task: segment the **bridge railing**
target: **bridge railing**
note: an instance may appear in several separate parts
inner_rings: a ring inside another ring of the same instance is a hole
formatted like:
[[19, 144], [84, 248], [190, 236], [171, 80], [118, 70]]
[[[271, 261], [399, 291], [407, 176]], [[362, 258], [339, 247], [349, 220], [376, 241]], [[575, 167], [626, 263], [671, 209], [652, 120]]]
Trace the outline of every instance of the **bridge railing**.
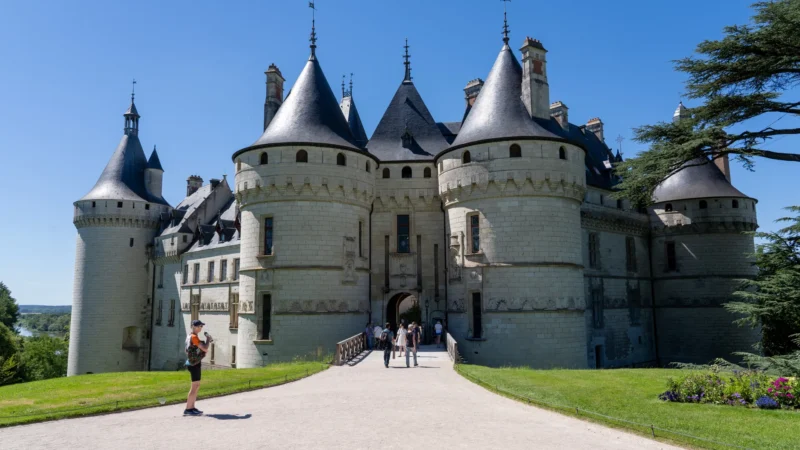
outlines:
[[449, 332], [446, 332], [445, 335], [448, 354], [450, 358], [453, 362], [454, 366], [460, 363], [461, 359], [458, 349], [458, 345], [456, 340], [452, 336]]
[[364, 333], [360, 333], [356, 335], [337, 343], [334, 364], [339, 366], [343, 365], [361, 353], [367, 348], [366, 341], [366, 337]]

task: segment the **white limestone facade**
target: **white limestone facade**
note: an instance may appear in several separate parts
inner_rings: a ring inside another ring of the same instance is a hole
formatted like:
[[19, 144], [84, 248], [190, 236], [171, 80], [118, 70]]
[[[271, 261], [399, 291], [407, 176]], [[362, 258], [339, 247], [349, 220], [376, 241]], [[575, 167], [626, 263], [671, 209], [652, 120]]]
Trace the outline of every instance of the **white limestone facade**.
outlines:
[[[299, 356], [333, 353], [337, 342], [353, 335], [363, 328], [369, 313], [369, 217], [374, 191], [374, 172], [378, 162], [369, 155], [346, 150], [316, 146], [247, 149], [236, 157], [236, 196], [241, 206], [241, 238], [240, 301], [248, 308], [240, 308], [238, 336], [238, 367], [253, 367], [276, 361], [287, 361]], [[272, 227], [271, 242], [267, 240], [267, 227]]]
[[[467, 359], [494, 365], [513, 364], [523, 360], [532, 367], [585, 367], [584, 302], [580, 207], [585, 192], [584, 149], [566, 143], [547, 141], [508, 141], [474, 146], [448, 152], [438, 158], [440, 166], [439, 189], [445, 205], [448, 242], [449, 270], [448, 306], [451, 330], [461, 342]], [[512, 147], [519, 147], [520, 151], [516, 157]], [[525, 342], [525, 345], [508, 345], [514, 342]]]
[[151, 283], [150, 247], [158, 229], [158, 215], [169, 210], [167, 206], [151, 204], [143, 201], [81, 200], [74, 204], [74, 223], [78, 232], [76, 249], [75, 270], [69, 352], [68, 375], [116, 371], [139, 370], [147, 362], [149, 309], [152, 299], [149, 287]]

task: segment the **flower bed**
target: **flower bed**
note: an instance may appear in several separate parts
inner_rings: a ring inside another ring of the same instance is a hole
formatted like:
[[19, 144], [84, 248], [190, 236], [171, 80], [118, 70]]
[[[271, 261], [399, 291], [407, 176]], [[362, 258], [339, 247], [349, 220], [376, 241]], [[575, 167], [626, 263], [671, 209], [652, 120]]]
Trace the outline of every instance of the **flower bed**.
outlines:
[[741, 371], [735, 370], [730, 374], [722, 374], [715, 372], [702, 373], [694, 372], [675, 379], [670, 378], [667, 383], [668, 389], [658, 397], [662, 400], [672, 402], [726, 404], [732, 406], [756, 407], [761, 409], [800, 408], [800, 382], [782, 377], [774, 378], [762, 372], [753, 370]]

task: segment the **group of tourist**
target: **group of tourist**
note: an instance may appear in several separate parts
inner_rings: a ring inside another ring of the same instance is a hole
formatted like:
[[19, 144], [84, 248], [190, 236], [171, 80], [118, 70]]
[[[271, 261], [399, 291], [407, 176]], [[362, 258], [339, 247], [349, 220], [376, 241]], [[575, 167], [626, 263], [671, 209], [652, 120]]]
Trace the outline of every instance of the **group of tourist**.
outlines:
[[[421, 345], [423, 328], [415, 322], [407, 326], [404, 320], [398, 325], [396, 335], [391, 328], [391, 324], [387, 322], [383, 328], [376, 324], [373, 328], [372, 323], [367, 323], [364, 333], [366, 337], [368, 350], [377, 349], [384, 351], [384, 364], [388, 369], [390, 359], [395, 359], [398, 350], [402, 359], [404, 352], [406, 357], [406, 366], [410, 368], [410, 359], [413, 354], [414, 367], [418, 367], [417, 356], [418, 346]], [[441, 336], [444, 328], [439, 320], [434, 327], [436, 335], [435, 341], [437, 348], [441, 345]]]

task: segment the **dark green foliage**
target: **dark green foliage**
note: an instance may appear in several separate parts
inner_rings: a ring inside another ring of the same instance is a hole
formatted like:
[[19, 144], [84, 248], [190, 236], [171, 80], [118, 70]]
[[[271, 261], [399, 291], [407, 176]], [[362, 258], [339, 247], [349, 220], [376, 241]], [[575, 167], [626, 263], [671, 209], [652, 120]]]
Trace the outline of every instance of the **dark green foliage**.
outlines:
[[417, 304], [415, 304], [398, 316], [400, 321], [406, 320], [405, 321], [406, 324], [410, 324], [415, 321], [417, 324], [421, 324], [421, 307]]
[[[800, 162], [800, 154], [775, 152], [768, 149], [770, 140], [784, 136], [800, 134], [800, 128], [780, 127], [782, 123], [792, 123], [792, 118], [800, 117], [800, 98], [787, 98], [792, 89], [800, 83], [800, 9], [800, 0], [778, 0], [771, 2], [759, 2], [754, 5], [753, 24], [726, 26], [724, 39], [699, 43], [696, 50], [698, 55], [675, 61], [676, 69], [687, 75], [686, 90], [689, 98], [702, 99], [704, 103], [690, 110], [691, 117], [676, 123], [660, 123], [635, 129], [635, 141], [650, 144], [650, 149], [617, 165], [616, 171], [623, 178], [618, 196], [629, 198], [637, 207], [651, 203], [653, 190], [662, 181], [685, 163], [699, 157], [733, 156], [752, 171], [755, 157]], [[747, 120], [765, 115], [775, 119], [768, 127], [748, 127]], [[787, 115], [790, 120], [780, 122]], [[732, 132], [733, 125], [740, 125]]]
[[26, 381], [33, 381], [66, 376], [67, 368], [68, 344], [63, 339], [46, 336], [39, 336], [25, 339], [23, 346], [22, 361]]
[[45, 314], [71, 314], [71, 305], [19, 305], [19, 312], [22, 314], [36, 313]]
[[71, 315], [69, 314], [51, 314], [43, 313], [41, 314], [26, 314], [21, 316], [19, 322], [20, 325], [32, 331], [65, 333], [69, 330]]
[[8, 384], [12, 384], [20, 381], [19, 352], [19, 342], [20, 338], [17, 336], [7, 327], [0, 322], [0, 386]]
[[0, 323], [1, 323], [13, 331], [19, 315], [19, 309], [15, 299], [11, 296], [11, 292], [4, 283], [0, 281]]

